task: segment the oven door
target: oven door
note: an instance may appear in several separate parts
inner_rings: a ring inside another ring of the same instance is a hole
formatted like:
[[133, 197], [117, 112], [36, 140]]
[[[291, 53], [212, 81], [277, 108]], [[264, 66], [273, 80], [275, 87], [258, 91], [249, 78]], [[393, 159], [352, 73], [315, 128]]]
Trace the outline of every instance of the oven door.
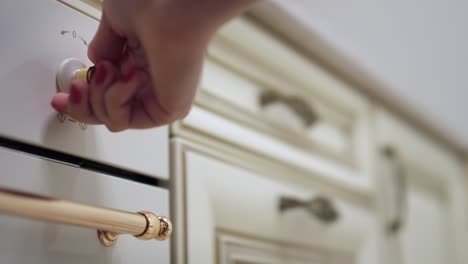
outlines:
[[[100, 263], [126, 264], [131, 263], [153, 263], [170, 264], [170, 252], [169, 241], [145, 240], [140, 240], [130, 235], [119, 235], [115, 244], [109, 248], [100, 243], [96, 229], [69, 225], [60, 223], [74, 221], [84, 221], [87, 214], [75, 211], [67, 205], [54, 212], [43, 206], [44, 213], [35, 217], [50, 218], [50, 214], [63, 215], [76, 215], [72, 220], [68, 217], [61, 217], [59, 223], [35, 220], [30, 217], [20, 217], [5, 213], [2, 208], [6, 206], [24, 208], [24, 203], [13, 203], [5, 205], [5, 195], [1, 195], [0, 200], [0, 263], [48, 263], [52, 264], [67, 263], [73, 264]], [[85, 170], [6, 149], [0, 147], [0, 165], [2, 172], [0, 179], [0, 194], [5, 194], [4, 190], [8, 189], [10, 194], [22, 192], [30, 193], [29, 198], [36, 200], [45, 199], [38, 196], [52, 197], [54, 202], [72, 201], [82, 209], [84, 205], [95, 208], [110, 208], [121, 211], [134, 213], [142, 211], [149, 211], [160, 216], [169, 216], [168, 191], [160, 187], [147, 185]], [[32, 212], [24, 211], [18, 214], [29, 214]], [[30, 211], [37, 211], [40, 204]]]

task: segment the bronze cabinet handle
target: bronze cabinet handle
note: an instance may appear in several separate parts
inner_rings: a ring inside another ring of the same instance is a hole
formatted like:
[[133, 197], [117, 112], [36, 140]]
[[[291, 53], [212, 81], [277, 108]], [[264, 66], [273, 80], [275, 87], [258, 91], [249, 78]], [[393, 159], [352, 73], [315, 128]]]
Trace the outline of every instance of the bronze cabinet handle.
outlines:
[[402, 164], [395, 149], [389, 146], [385, 146], [382, 150], [381, 153], [386, 166], [389, 171], [385, 174], [390, 178], [386, 179], [388, 183], [392, 184], [394, 188], [387, 188], [395, 191], [391, 194], [395, 200], [389, 202], [394, 202], [395, 210], [384, 210], [391, 212], [387, 212], [385, 227], [388, 233], [395, 233], [399, 232], [404, 224], [404, 220], [406, 216], [406, 177], [403, 165]]
[[106, 246], [111, 246], [116, 242], [118, 235], [125, 234], [134, 235], [137, 239], [148, 240], [152, 239], [161, 240], [167, 239], [171, 236], [172, 230], [172, 225], [169, 219], [165, 217], [159, 217], [151, 213], [146, 211], [135, 213], [127, 212], [104, 208], [95, 207], [47, 197], [3, 188], [0, 188], [0, 214], [6, 214], [64, 224], [93, 228], [98, 229], [98, 237], [101, 243]]
[[260, 106], [265, 107], [272, 104], [277, 103], [282, 103], [286, 105], [300, 117], [306, 127], [310, 127], [317, 122], [319, 118], [318, 115], [312, 107], [303, 99], [296, 96], [285, 96], [273, 91], [269, 90], [264, 90], [261, 94], [259, 98], [259, 102]]
[[339, 214], [332, 201], [325, 197], [321, 196], [314, 197], [316, 198], [305, 201], [290, 197], [281, 197], [279, 203], [279, 211], [284, 212], [294, 208], [302, 208], [304, 209], [319, 220], [325, 223], [330, 223], [334, 222], [339, 219]]

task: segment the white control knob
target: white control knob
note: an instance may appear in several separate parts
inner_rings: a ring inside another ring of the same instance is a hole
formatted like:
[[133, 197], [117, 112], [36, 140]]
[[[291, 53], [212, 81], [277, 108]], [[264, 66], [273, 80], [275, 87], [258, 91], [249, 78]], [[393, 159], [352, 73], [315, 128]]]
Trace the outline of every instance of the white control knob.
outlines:
[[65, 92], [69, 92], [70, 87], [73, 80], [80, 79], [87, 80], [88, 68], [84, 63], [78, 59], [74, 58], [68, 58], [61, 63], [58, 68], [56, 76], [56, 80], [58, 91]]

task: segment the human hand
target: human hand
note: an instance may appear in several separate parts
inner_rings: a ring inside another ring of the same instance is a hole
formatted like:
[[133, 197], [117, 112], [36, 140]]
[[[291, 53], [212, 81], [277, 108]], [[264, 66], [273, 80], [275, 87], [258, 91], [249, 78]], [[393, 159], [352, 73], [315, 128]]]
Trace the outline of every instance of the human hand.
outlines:
[[57, 93], [53, 98], [51, 104], [58, 111], [63, 112], [80, 121], [89, 124], [105, 124], [110, 131], [116, 132], [131, 128], [149, 128], [164, 125], [186, 116], [190, 110], [196, 91], [208, 42], [219, 26], [240, 12], [252, 2], [251, 0], [228, 1], [206, 0], [195, 1], [183, 0], [108, 0], [103, 2], [103, 16], [95, 37], [89, 46], [88, 56], [96, 65], [96, 71], [90, 83], [77, 80], [73, 81], [69, 93]]

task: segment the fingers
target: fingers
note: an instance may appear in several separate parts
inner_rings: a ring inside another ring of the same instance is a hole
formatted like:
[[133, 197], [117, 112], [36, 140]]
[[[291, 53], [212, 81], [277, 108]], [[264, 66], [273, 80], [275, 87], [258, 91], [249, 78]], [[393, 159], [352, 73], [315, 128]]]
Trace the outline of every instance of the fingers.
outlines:
[[104, 12], [98, 29], [95, 36], [89, 45], [88, 52], [88, 58], [95, 63], [99, 62], [103, 60], [108, 60], [116, 62], [120, 59], [123, 49], [125, 43], [125, 39], [117, 34], [112, 28], [109, 23]]
[[190, 104], [185, 107], [177, 107], [168, 109], [161, 105], [153, 94], [153, 90], [148, 74], [141, 71], [132, 70], [127, 75], [120, 75], [115, 66], [108, 62], [104, 62], [96, 65], [96, 72], [92, 81], [89, 85], [85, 81], [77, 80], [73, 81], [70, 90], [70, 94], [63, 93], [59, 93], [55, 95], [51, 103], [57, 111], [66, 113], [71, 117], [81, 122], [89, 124], [104, 124], [111, 132], [118, 132], [130, 128], [140, 129], [149, 128], [165, 125], [186, 116], [190, 109]]
[[130, 120], [129, 128], [142, 129], [155, 127], [165, 125], [185, 117], [189, 112], [191, 107], [191, 103], [186, 106], [187, 107], [166, 109], [159, 103], [157, 99], [153, 94], [152, 90], [147, 89], [143, 94], [139, 95], [139, 99], [136, 104], [133, 104], [133, 107]]
[[90, 124], [104, 124], [110, 131], [115, 132], [121, 131], [129, 128], [130, 121], [133, 105], [132, 100], [141, 85], [148, 85], [148, 79], [147, 75], [141, 72], [132, 71], [128, 74], [120, 77], [116, 67], [109, 62], [104, 62], [96, 65], [96, 72], [93, 79], [89, 85], [84, 81], [73, 81], [69, 94], [61, 93], [56, 94], [52, 100], [51, 104], [57, 111], [65, 113], [78, 121]]
[[118, 72], [115, 66], [113, 66], [110, 62], [106, 61], [96, 65], [96, 71], [94, 77], [89, 85], [89, 101], [92, 111], [98, 120], [105, 124], [108, 123], [108, 114], [105, 107], [105, 103], [104, 98], [107, 91], [109, 87], [114, 81], [117, 78]]
[[122, 77], [120, 80], [114, 83], [107, 91], [104, 99], [106, 111], [108, 114], [106, 125], [111, 132], [118, 132], [124, 130], [130, 127], [132, 111], [134, 105], [134, 101], [133, 99], [139, 88], [147, 84], [148, 79], [145, 73], [132, 71]]
[[88, 95], [88, 87], [85, 81], [74, 81], [70, 89], [70, 94], [62, 93], [58, 93], [52, 98], [51, 104], [58, 112], [62, 112], [67, 114], [73, 118], [81, 122], [89, 124], [102, 124], [93, 114], [89, 104]]
[[119, 75], [116, 67], [109, 62], [104, 62], [96, 65], [96, 72], [89, 89], [89, 100], [92, 111], [98, 120], [107, 126], [110, 131], [115, 132], [121, 131], [129, 128], [129, 121], [132, 109], [132, 99], [137, 91], [139, 86], [146, 84], [147, 80], [144, 73], [132, 71], [124, 75]]
[[69, 98], [66, 113], [73, 118], [81, 122], [89, 124], [103, 124], [94, 114], [90, 106], [89, 99], [89, 87], [85, 81], [74, 81], [70, 89], [70, 93], [68, 97]]
[[112, 132], [118, 132], [126, 129], [130, 127], [131, 115], [134, 103], [133, 99], [140, 88], [149, 85], [149, 78], [144, 72], [132, 70], [125, 74], [119, 74], [117, 68], [109, 62], [104, 62], [96, 65], [96, 72], [89, 89], [89, 104], [95, 117]]

